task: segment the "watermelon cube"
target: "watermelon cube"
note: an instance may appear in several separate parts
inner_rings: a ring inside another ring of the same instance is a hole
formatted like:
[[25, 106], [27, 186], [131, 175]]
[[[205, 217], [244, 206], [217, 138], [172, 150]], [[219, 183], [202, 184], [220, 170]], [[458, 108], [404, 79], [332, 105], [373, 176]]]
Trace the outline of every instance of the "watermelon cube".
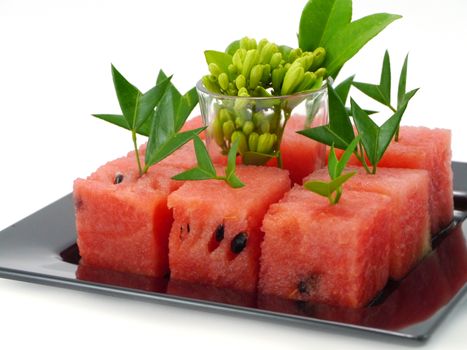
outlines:
[[279, 200], [290, 187], [290, 182], [287, 171], [276, 168], [256, 166], [239, 166], [236, 171], [240, 179], [245, 183], [244, 187], [236, 189], [230, 187], [225, 182], [212, 180], [187, 182], [169, 196], [168, 205], [173, 210], [174, 220], [169, 241], [169, 257], [171, 278], [186, 281], [251, 292], [256, 290], [259, 266], [260, 246], [263, 236], [261, 229], [262, 219], [270, 204]]
[[165, 166], [154, 166], [144, 175], [140, 178], [135, 158], [130, 156], [112, 161], [101, 167], [94, 173], [86, 179], [77, 179], [74, 183], [74, 195], [76, 216], [77, 242], [81, 257], [81, 264], [98, 268], [158, 277], [164, 276], [168, 271], [168, 236], [172, 221], [171, 211], [167, 207], [167, 197], [169, 193], [183, 184], [170, 178], [184, 169]]
[[[390, 146], [380, 162], [380, 166], [385, 167], [396, 167], [419, 168], [428, 170], [431, 176], [431, 198], [430, 202], [431, 210], [431, 225], [432, 233], [436, 233], [449, 225], [453, 217], [453, 178], [451, 166], [451, 134], [450, 130], [442, 129], [430, 129], [423, 127], [402, 127], [400, 131], [400, 138], [398, 143], [393, 142]], [[427, 156], [422, 166], [418, 165], [416, 159], [408, 160], [405, 155], [412, 147], [417, 147], [420, 153], [426, 152]]]
[[[428, 206], [430, 189], [430, 182], [427, 170], [378, 168], [376, 175], [369, 175], [362, 167], [348, 167], [345, 172], [355, 171], [358, 173], [345, 183], [344, 188], [356, 191], [373, 192], [387, 195], [392, 201], [386, 212], [392, 217], [390, 224], [391, 238], [390, 259], [390, 277], [397, 280], [405, 276], [430, 250], [430, 242], [431, 238], [430, 231], [429, 210]], [[310, 175], [306, 180], [329, 180], [327, 169], [321, 169]]]
[[390, 200], [387, 196], [369, 192], [345, 191], [338, 204], [330, 205], [327, 199], [306, 190], [297, 184], [280, 202], [271, 206], [263, 221], [264, 240], [262, 244], [261, 266], [258, 289], [261, 294], [270, 294], [285, 298], [356, 308], [367, 305], [386, 284], [389, 272], [389, 257], [390, 239], [389, 222], [392, 218], [388, 214], [387, 210]]
[[[430, 176], [430, 205], [431, 233], [434, 234], [445, 228], [451, 223], [453, 216], [453, 178], [451, 166], [451, 134], [450, 130], [444, 129], [431, 129], [424, 127], [401, 126], [400, 131], [399, 142], [392, 141], [383, 157], [378, 165], [380, 167], [397, 168], [424, 169], [428, 171]], [[360, 162], [353, 156], [348, 164], [360, 165]]]

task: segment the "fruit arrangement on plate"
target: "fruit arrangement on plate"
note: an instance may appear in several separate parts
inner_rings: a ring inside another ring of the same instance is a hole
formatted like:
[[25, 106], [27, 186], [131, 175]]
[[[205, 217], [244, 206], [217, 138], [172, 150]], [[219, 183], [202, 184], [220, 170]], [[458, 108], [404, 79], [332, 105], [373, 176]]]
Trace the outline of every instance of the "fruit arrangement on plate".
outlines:
[[[400, 16], [382, 13], [352, 21], [351, 1], [309, 0], [303, 10], [300, 22], [297, 48], [245, 37], [230, 44], [225, 51], [205, 51], [209, 72], [195, 87], [182, 95], [163, 71], [159, 72], [156, 86], [143, 94], [112, 66], [113, 79], [122, 114], [99, 114], [95, 116], [131, 131], [134, 150], [124, 157], [109, 162], [85, 179], [77, 179], [73, 185], [81, 268], [93, 267], [151, 277], [167, 277], [171, 280], [247, 292], [258, 292], [262, 297], [269, 296], [354, 308], [363, 307], [374, 299], [390, 279], [401, 280], [431, 249], [431, 237], [451, 224], [453, 213], [451, 155], [451, 134], [449, 130], [399, 126], [407, 106], [418, 89], [406, 91], [408, 58], [400, 71], [396, 105], [391, 102], [391, 66], [388, 51], [384, 56], [379, 84], [356, 82], [353, 76], [335, 84], [342, 66], [370, 40]], [[384, 106], [392, 114], [380, 125], [376, 123], [375, 112], [360, 107], [353, 98], [347, 106], [351, 88], [356, 88]], [[202, 116], [187, 119], [199, 101]], [[148, 136], [147, 143], [138, 146], [137, 135]]]

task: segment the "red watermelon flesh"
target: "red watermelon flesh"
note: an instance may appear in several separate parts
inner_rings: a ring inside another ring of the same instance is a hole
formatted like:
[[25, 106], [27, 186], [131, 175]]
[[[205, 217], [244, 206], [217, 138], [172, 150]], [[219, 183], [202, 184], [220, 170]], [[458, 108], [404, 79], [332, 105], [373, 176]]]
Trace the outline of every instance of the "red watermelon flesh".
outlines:
[[169, 255], [171, 278], [198, 283], [252, 292], [256, 289], [259, 266], [260, 245], [263, 235], [260, 229], [263, 217], [271, 203], [277, 202], [290, 187], [290, 182], [287, 171], [271, 167], [239, 166], [236, 173], [245, 184], [242, 188], [234, 189], [222, 181], [211, 180], [187, 182], [179, 189], [171, 194], [168, 201], [169, 208], [173, 209], [174, 220], [169, 241]]
[[[344, 189], [348, 190], [381, 193], [391, 198], [391, 203], [386, 210], [392, 218], [390, 222], [391, 239], [390, 260], [390, 277], [397, 280], [405, 276], [430, 250], [430, 239], [431, 241], [428, 201], [429, 203], [430, 181], [426, 170], [378, 168], [377, 174], [370, 175], [361, 167], [349, 167], [344, 172], [356, 171], [358, 175], [354, 176], [344, 184]], [[327, 169], [322, 169], [315, 172], [304, 180], [329, 180]]]
[[[171, 211], [167, 207], [167, 194], [182, 184], [169, 178], [183, 170], [179, 168], [156, 166], [151, 168], [148, 173], [140, 178], [134, 157], [124, 157], [108, 163], [100, 168], [87, 179], [77, 179], [74, 183], [74, 193], [76, 212], [77, 241], [83, 265], [150, 276], [163, 277], [168, 271], [168, 236], [172, 221]], [[113, 184], [117, 175], [123, 176], [120, 184]]]
[[259, 292], [266, 295], [270, 294], [285, 298], [356, 308], [366, 305], [385, 285], [388, 279], [389, 265], [390, 232], [388, 228], [390, 218], [386, 210], [390, 202], [388, 197], [380, 194], [347, 190], [337, 205], [330, 205], [327, 199], [306, 190], [297, 184], [280, 202], [271, 206], [263, 222], [264, 240], [262, 244], [261, 267], [259, 282]]
[[[431, 129], [424, 127], [401, 126], [400, 131], [399, 142], [391, 142], [386, 152], [378, 165], [379, 167], [398, 168], [423, 169], [428, 170], [430, 177], [430, 205], [431, 233], [435, 234], [449, 225], [453, 217], [453, 178], [451, 166], [451, 134], [450, 130], [444, 129]], [[360, 162], [353, 156], [348, 164], [360, 165]], [[338, 156], [343, 152], [338, 150]]]

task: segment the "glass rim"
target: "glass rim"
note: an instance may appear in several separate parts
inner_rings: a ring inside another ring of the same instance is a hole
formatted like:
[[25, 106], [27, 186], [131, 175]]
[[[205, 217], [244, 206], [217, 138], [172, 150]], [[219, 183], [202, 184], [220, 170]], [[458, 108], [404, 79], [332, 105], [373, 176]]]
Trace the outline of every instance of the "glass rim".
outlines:
[[237, 96], [225, 95], [212, 92], [207, 89], [204, 85], [201, 78], [197, 83], [196, 86], [197, 91], [211, 96], [220, 99], [234, 99], [257, 100], [266, 100], [275, 99], [286, 100], [290, 99], [303, 97], [310, 96], [319, 92], [323, 92], [327, 89], [328, 81], [333, 83], [333, 79], [327, 78], [329, 79], [323, 80], [323, 85], [319, 89], [303, 92], [301, 92], [289, 95], [269, 96], [264, 97], [244, 96]]

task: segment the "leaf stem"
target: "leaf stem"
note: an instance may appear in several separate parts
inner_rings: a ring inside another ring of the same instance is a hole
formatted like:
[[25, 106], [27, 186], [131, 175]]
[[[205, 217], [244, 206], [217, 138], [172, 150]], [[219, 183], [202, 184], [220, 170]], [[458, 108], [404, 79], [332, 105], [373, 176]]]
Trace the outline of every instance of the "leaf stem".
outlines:
[[[400, 141], [399, 140], [399, 136], [400, 126], [398, 126], [395, 133], [394, 140], [396, 142]], [[393, 113], [397, 113], [397, 110], [390, 104], [387, 105], [387, 106]]]
[[139, 156], [137, 141], [136, 130], [133, 129], [132, 132], [132, 137], [134, 148], [138, 166], [140, 176], [142, 176], [147, 169], [145, 167], [145, 169], [144, 173], [141, 165], [140, 156], [140, 154]]
[[361, 143], [359, 143], [359, 146], [358, 146], [361, 153], [360, 155], [357, 150], [353, 153], [360, 162], [364, 168], [367, 173], [370, 174], [372, 173], [365, 161], [363, 154]]

